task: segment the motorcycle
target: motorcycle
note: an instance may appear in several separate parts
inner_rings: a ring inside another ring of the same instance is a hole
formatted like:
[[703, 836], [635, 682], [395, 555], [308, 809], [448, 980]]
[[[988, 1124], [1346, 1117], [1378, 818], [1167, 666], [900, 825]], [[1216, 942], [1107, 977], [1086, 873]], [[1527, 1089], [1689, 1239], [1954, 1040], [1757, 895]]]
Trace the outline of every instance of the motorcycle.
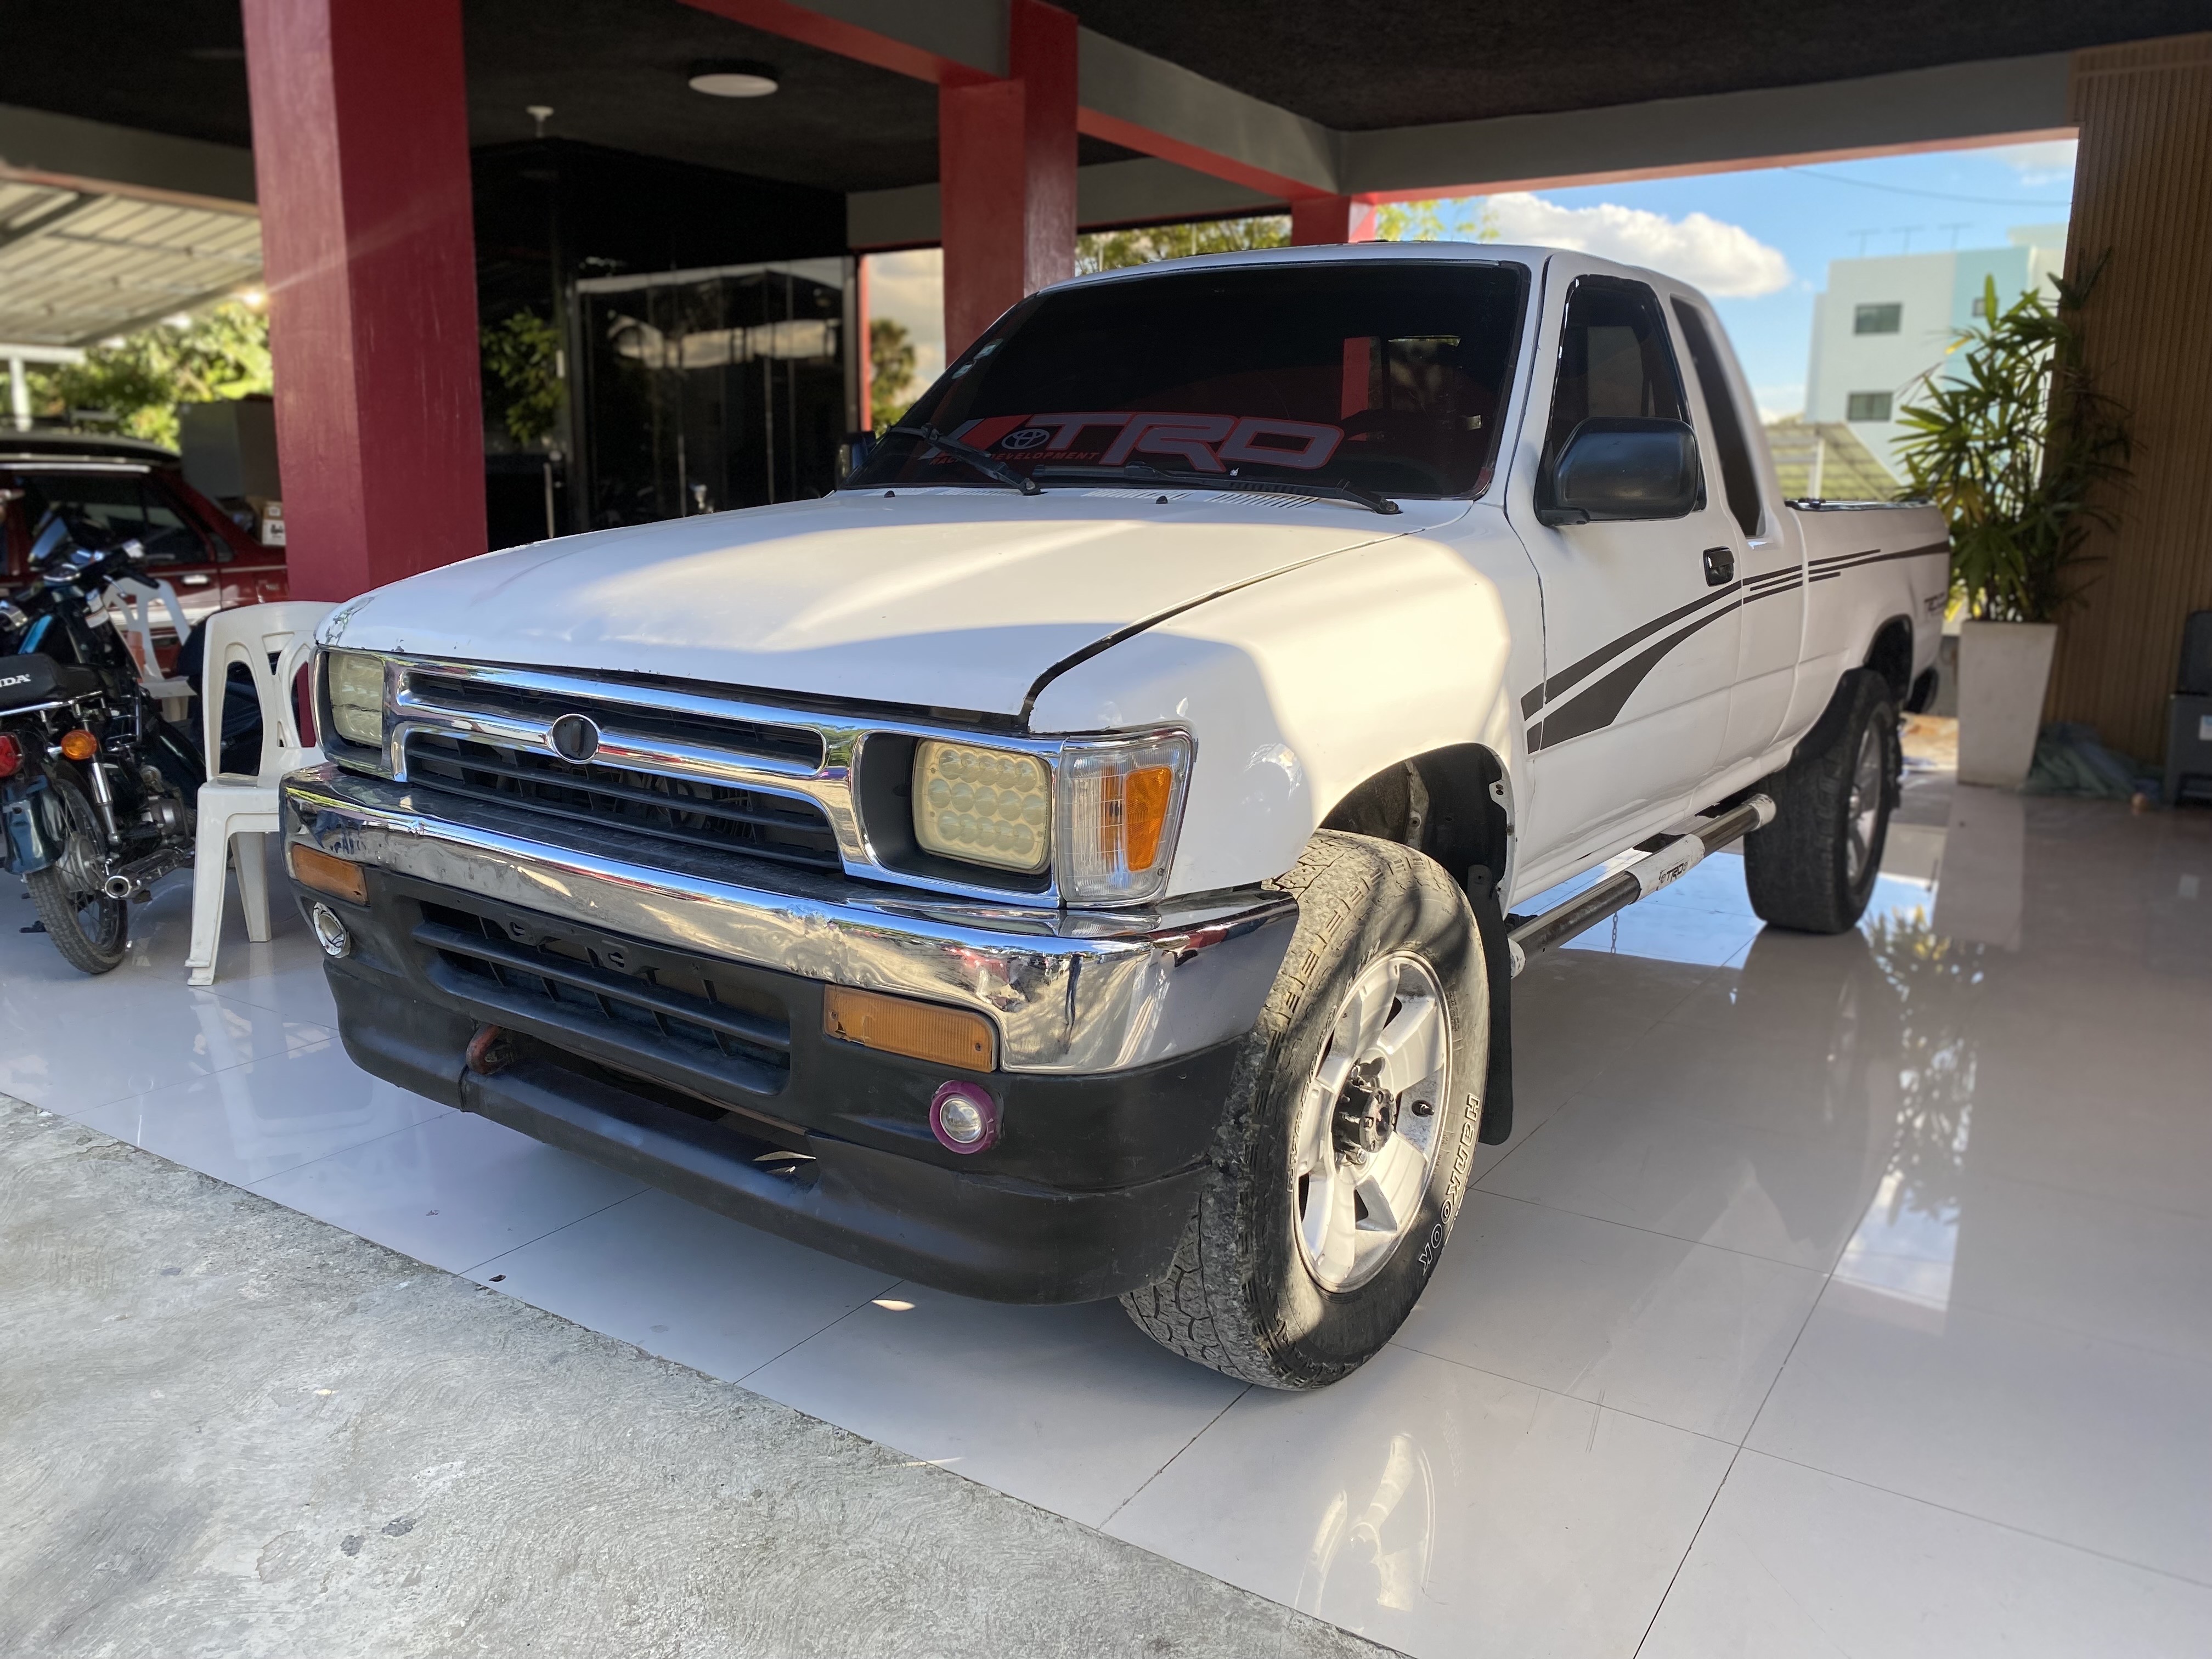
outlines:
[[152, 882], [192, 862], [197, 794], [205, 772], [192, 744], [166, 720], [141, 683], [138, 665], [105, 612], [109, 588], [139, 574], [146, 554], [136, 540], [115, 540], [89, 519], [58, 508], [41, 520], [30, 552], [37, 580], [0, 601], [0, 823], [4, 823], [4, 866], [23, 878], [42, 927], [65, 960], [85, 974], [106, 973], [121, 963], [128, 945], [131, 903], [149, 897]]

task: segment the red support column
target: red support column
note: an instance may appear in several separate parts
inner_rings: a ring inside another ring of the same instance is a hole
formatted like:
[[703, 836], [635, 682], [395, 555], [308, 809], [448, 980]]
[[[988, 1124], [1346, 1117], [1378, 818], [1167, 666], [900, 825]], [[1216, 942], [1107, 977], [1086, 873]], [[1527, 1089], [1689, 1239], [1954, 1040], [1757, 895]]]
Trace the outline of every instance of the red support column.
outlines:
[[1024, 294], [1073, 276], [1077, 232], [1078, 81], [1078, 21], [1075, 15], [1039, 0], [1012, 0], [1009, 15], [1009, 70], [1024, 88], [1024, 134], [1026, 169]]
[[1075, 223], [1077, 22], [1073, 15], [1041, 0], [1011, 0], [1009, 23], [1009, 79], [974, 84], [942, 84], [939, 92], [940, 203], [947, 356], [956, 356], [1026, 293], [1073, 274]]
[[460, 0], [243, 0], [266, 288], [269, 294], [279, 456], [284, 481], [290, 590], [294, 597], [343, 599], [404, 575], [483, 552], [487, 543], [478, 340]]
[[1291, 245], [1304, 246], [1369, 241], [1374, 240], [1375, 210], [1371, 205], [1349, 197], [1330, 196], [1296, 199], [1291, 202]]

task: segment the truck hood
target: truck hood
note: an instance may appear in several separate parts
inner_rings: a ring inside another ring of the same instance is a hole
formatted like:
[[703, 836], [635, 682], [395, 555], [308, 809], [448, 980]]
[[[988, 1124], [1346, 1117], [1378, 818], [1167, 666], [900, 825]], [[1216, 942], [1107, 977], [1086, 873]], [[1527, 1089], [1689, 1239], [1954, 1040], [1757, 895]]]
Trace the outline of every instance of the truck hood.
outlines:
[[1395, 518], [1328, 501], [1203, 491], [1058, 490], [1030, 498], [1004, 490], [904, 489], [895, 495], [860, 494], [584, 534], [490, 554], [398, 581], [340, 608], [321, 630], [327, 645], [508, 665], [648, 675], [826, 697], [1018, 715], [1039, 677], [1086, 647], [1212, 596], [1329, 556], [1421, 529], [1464, 513], [1466, 502], [1412, 502]]

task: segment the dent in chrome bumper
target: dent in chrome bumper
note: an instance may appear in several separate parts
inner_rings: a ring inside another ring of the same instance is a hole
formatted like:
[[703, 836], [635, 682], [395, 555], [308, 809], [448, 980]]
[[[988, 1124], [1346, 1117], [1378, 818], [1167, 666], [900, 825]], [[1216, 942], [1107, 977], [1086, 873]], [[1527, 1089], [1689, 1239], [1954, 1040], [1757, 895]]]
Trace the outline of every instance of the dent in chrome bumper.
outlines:
[[331, 854], [619, 934], [835, 983], [933, 1000], [985, 1012], [1000, 1029], [1002, 1067], [1011, 1072], [1101, 1073], [1132, 1068], [1205, 1048], [1252, 1026], [1285, 953], [1297, 916], [1294, 900], [1276, 892], [1249, 892], [1164, 902], [1148, 910], [1055, 911], [936, 899], [837, 878], [682, 849], [611, 829], [586, 837], [527, 814], [455, 801], [327, 765], [291, 775], [283, 784], [285, 836]]

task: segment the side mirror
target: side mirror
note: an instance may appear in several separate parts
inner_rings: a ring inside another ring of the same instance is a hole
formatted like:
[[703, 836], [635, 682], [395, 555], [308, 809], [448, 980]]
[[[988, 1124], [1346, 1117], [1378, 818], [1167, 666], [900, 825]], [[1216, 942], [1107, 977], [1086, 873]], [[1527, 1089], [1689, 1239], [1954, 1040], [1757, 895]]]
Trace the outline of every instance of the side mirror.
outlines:
[[1696, 507], [1703, 477], [1695, 436], [1690, 426], [1680, 421], [1634, 417], [1589, 417], [1574, 428], [1553, 470], [1551, 505], [1539, 508], [1540, 521], [1556, 526], [1607, 521], [1681, 518]]

